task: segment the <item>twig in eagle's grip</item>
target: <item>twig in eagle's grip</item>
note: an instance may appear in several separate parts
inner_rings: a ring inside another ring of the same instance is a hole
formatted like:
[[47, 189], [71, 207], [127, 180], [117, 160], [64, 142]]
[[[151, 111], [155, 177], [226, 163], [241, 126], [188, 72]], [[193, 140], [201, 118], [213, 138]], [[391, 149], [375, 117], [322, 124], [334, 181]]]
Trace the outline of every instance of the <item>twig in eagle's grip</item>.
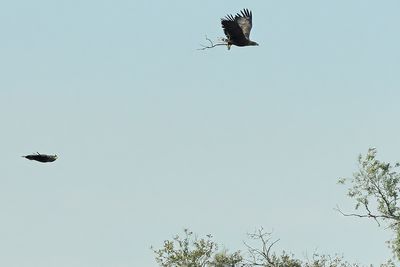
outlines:
[[227, 45], [226, 43], [220, 43], [214, 44], [211, 39], [209, 39], [206, 35], [205, 39], [211, 44], [208, 46], [206, 45], [202, 45], [201, 43], [202, 48], [196, 49], [199, 50], [203, 50], [216, 47], [216, 46]]

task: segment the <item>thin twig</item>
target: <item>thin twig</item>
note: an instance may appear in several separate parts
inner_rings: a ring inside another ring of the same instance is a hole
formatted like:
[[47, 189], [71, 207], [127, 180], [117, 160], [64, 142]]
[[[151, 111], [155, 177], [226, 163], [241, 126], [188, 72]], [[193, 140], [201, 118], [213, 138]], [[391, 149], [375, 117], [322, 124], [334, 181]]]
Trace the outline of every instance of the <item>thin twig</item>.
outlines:
[[272, 266], [276, 266], [270, 255], [271, 248], [280, 240], [278, 239], [272, 242], [270, 240], [271, 233], [264, 233], [262, 228], [257, 230], [258, 231], [253, 234], [248, 234], [250, 238], [261, 241], [261, 246], [263, 246], [259, 249], [256, 248], [251, 246], [245, 242], [243, 242], [246, 247], [247, 247], [251, 259], [247, 260], [248, 267], [249, 266], [266, 266], [265, 264], [267, 263]]
[[270, 244], [270, 246], [268, 248], [266, 254], [267, 260], [271, 265], [275, 264], [271, 261], [270, 256], [270, 250], [274, 244], [275, 244], [279, 241], [281, 240], [279, 239], [276, 240]]
[[363, 214], [349, 213], [345, 213], [337, 206], [334, 210], [338, 211], [340, 213], [344, 216], [349, 217], [349, 216], [353, 217], [366, 218], [373, 218], [380, 227], [380, 224], [377, 218], [390, 219], [390, 217], [383, 215], [375, 215], [371, 213], [367, 205], [366, 208], [367, 212], [368, 210], [368, 214]]
[[209, 39], [206, 35], [205, 39], [211, 44], [209, 46], [201, 44], [199, 44], [203, 47], [196, 50], [203, 50], [213, 48], [217, 46], [228, 45], [225, 43], [220, 43], [214, 44], [211, 39]]

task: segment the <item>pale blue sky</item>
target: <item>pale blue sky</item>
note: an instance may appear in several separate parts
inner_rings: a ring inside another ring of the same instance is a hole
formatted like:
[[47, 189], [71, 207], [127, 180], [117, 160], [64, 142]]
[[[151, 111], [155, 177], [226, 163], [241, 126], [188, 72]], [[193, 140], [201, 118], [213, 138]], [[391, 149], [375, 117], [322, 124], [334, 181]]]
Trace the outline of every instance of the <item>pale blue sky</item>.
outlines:
[[[380, 159], [392, 161], [400, 160], [399, 92], [400, 38], [398, 33], [400, 1], [264, 1], [134, 1], [83, 1], [17, 0], [0, 3], [0, 111], [2, 146], [0, 176], [0, 267], [94, 267], [157, 266], [149, 246], [162, 246], [162, 241], [188, 227], [200, 234], [213, 234], [216, 240], [232, 250], [243, 249], [244, 234], [262, 225], [281, 240], [275, 248], [289, 250], [301, 257], [314, 251], [344, 254], [346, 259], [363, 263], [379, 263], [392, 255], [383, 242], [391, 237], [388, 231], [370, 221], [342, 217], [332, 209], [338, 204], [349, 211], [352, 203], [345, 197], [345, 188], [336, 185], [337, 178], [355, 172], [357, 155], [372, 146], [377, 147]], [[254, 26], [251, 37], [261, 46], [226, 50], [223, 46], [205, 51], [196, 51], [206, 34], [213, 39], [224, 36], [218, 19], [229, 13], [235, 13], [244, 7], [252, 9]], [[32, 163], [19, 156], [37, 151], [59, 155], [59, 160], [51, 164]]]

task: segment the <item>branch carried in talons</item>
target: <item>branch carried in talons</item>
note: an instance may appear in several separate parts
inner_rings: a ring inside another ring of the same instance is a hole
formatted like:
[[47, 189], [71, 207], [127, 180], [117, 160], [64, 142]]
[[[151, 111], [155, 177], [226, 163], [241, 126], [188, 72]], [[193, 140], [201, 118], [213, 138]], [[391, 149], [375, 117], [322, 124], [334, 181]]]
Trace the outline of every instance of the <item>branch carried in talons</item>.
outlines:
[[[214, 44], [213, 41], [206, 36], [205, 38], [210, 44], [209, 46], [205, 45], [199, 44], [203, 47], [196, 50], [203, 50], [213, 48], [217, 46], [223, 46], [221, 45], [227, 46], [228, 44], [226, 42], [222, 43], [218, 43]], [[224, 39], [221, 40], [224, 41]]]

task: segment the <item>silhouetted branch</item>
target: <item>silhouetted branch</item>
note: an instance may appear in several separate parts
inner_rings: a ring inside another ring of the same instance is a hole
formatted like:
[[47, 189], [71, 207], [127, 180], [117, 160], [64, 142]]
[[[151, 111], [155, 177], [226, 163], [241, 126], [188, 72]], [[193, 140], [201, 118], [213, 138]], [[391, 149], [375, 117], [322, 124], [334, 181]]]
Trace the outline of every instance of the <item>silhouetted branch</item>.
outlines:
[[253, 234], [249, 234], [249, 237], [254, 240], [260, 240], [261, 242], [261, 248], [259, 249], [251, 246], [245, 242], [244, 243], [244, 244], [247, 248], [250, 255], [249, 266], [266, 266], [265, 261], [269, 264], [273, 266], [275, 266], [275, 262], [271, 259], [270, 253], [271, 249], [280, 239], [271, 242], [271, 238], [270, 237], [271, 233], [265, 233], [262, 227]]
[[196, 50], [203, 50], [213, 48], [217, 46], [222, 46], [222, 45], [226, 46], [228, 44], [224, 43], [220, 43], [214, 44], [213, 41], [206, 36], [205, 38], [210, 44], [209, 46], [201, 44], [199, 44], [203, 47]]
[[373, 218], [380, 227], [380, 224], [378, 220], [378, 218], [388, 219], [392, 219], [391, 217], [384, 215], [378, 215], [372, 214], [368, 206], [369, 205], [364, 204], [365, 208], [366, 208], [367, 212], [366, 214], [348, 213], [344, 213], [338, 206], [333, 210], [335, 210], [342, 214], [343, 216], [350, 217], [368, 218]]

